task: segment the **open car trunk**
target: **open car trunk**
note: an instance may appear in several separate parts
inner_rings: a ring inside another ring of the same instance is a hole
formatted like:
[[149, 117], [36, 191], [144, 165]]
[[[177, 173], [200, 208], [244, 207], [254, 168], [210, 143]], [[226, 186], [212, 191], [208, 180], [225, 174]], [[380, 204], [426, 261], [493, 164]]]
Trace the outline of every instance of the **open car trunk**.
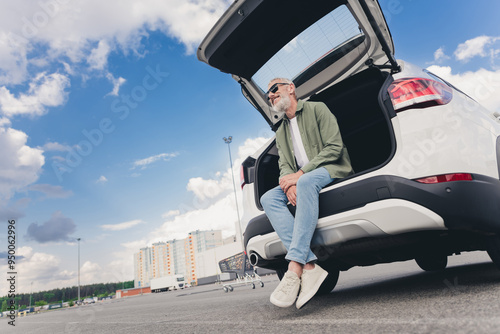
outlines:
[[[337, 119], [344, 143], [348, 150], [355, 173], [352, 177], [380, 167], [392, 156], [394, 149], [394, 138], [390, 118], [395, 115], [391, 106], [385, 107], [385, 103], [380, 93], [393, 80], [387, 72], [383, 72], [376, 68], [370, 68], [335, 85], [321, 92], [310, 97], [309, 101], [321, 101], [327, 105]], [[257, 206], [261, 209], [260, 198], [266, 191], [278, 185], [279, 174], [278, 159], [278, 154], [275, 142], [273, 142], [256, 161], [255, 170], [255, 198]]]
[[[394, 47], [392, 38], [379, 4], [377, 0], [337, 0], [325, 1], [275, 0], [271, 1], [253, 0], [235, 1], [212, 29], [200, 45], [196, 54], [200, 60], [226, 73], [230, 73], [241, 86], [245, 96], [273, 128], [281, 121], [283, 114], [270, 107], [266, 96], [267, 84], [274, 78], [288, 78], [295, 83], [297, 98], [307, 99], [315, 93], [373, 66], [396, 73], [402, 70], [394, 57]], [[278, 23], [276, 21], [276, 13], [280, 13]]]

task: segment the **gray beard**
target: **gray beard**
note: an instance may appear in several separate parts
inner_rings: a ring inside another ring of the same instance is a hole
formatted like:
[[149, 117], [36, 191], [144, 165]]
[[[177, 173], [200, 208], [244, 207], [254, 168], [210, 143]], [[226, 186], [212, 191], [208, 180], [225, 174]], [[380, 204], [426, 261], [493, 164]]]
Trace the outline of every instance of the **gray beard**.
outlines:
[[274, 111], [279, 112], [286, 112], [286, 111], [291, 105], [291, 100], [289, 96], [287, 95], [282, 95], [279, 102], [272, 107]]

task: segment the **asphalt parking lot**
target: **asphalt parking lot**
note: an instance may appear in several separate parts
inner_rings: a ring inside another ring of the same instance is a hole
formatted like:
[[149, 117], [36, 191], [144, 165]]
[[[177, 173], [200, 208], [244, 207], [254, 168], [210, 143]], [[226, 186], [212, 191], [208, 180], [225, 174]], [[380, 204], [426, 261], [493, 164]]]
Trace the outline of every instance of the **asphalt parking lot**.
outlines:
[[500, 326], [500, 271], [491, 262], [485, 251], [450, 257], [448, 269], [438, 273], [424, 272], [412, 261], [352, 269], [341, 273], [339, 283], [331, 294], [315, 298], [300, 311], [294, 308], [280, 309], [269, 303], [269, 295], [279, 282], [275, 275], [262, 277], [266, 286], [253, 289], [249, 286], [236, 287], [233, 292], [224, 293], [221, 286], [213, 285], [202, 286], [178, 291], [124, 298], [70, 309], [58, 310], [16, 319], [15, 332], [5, 319], [0, 320], [0, 333], [164, 333], [236, 333], [240, 332], [263, 333], [297, 333], [301, 332], [318, 333], [326, 332], [355, 333], [497, 333]]

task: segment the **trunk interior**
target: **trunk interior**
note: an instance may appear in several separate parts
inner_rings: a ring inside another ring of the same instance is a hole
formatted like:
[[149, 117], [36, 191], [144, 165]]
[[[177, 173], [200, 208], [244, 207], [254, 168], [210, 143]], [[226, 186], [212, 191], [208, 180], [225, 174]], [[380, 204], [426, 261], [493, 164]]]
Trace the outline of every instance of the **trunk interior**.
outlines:
[[[349, 153], [355, 176], [381, 166], [389, 159], [393, 151], [393, 133], [388, 113], [381, 108], [379, 101], [379, 93], [382, 87], [386, 87], [389, 74], [373, 67], [351, 77], [321, 92], [310, 97], [310, 101], [322, 101], [328, 106], [337, 119], [343, 139]], [[278, 185], [279, 172], [278, 163], [278, 153], [274, 142], [258, 159], [256, 163], [255, 193], [257, 206], [261, 209], [260, 198], [267, 190]]]

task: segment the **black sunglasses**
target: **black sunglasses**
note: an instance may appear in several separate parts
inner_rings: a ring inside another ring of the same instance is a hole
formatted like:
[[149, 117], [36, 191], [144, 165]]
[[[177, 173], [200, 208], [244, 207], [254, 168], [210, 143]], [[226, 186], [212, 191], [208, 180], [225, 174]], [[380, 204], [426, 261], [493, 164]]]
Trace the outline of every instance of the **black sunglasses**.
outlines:
[[270, 88], [266, 93], [266, 94], [268, 97], [269, 100], [269, 93], [276, 93], [278, 89], [278, 86], [281, 85], [289, 85], [289, 83], [276, 83], [274, 84], [273, 84]]

